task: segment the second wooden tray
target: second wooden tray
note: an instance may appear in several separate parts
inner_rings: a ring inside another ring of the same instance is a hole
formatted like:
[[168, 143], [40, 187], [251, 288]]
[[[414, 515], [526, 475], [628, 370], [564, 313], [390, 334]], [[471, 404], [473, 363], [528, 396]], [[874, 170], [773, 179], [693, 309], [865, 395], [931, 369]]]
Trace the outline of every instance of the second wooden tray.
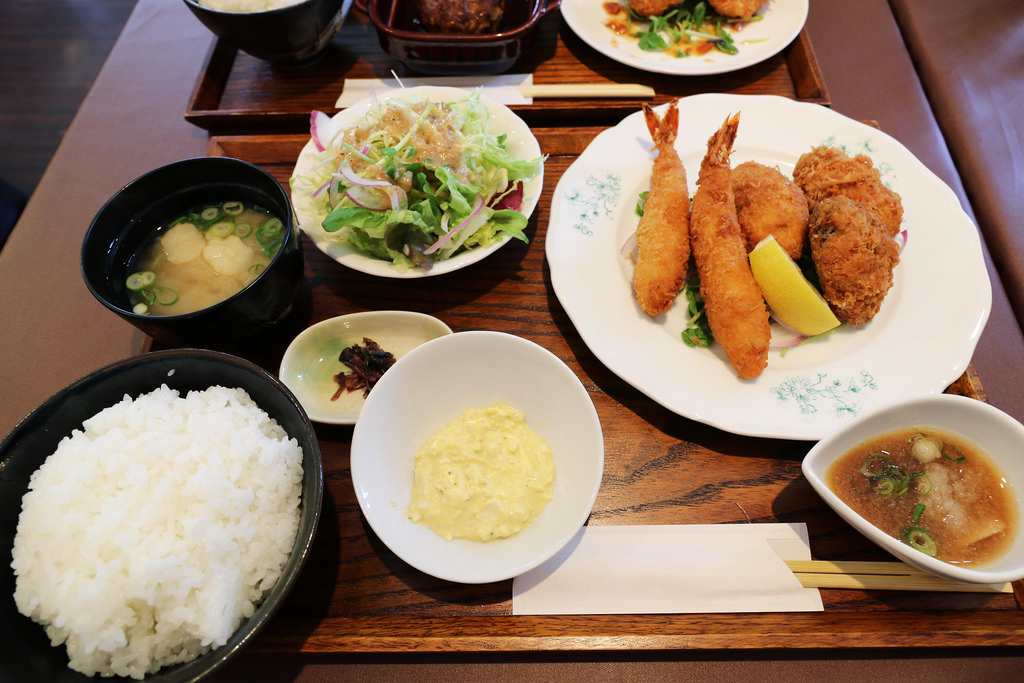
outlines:
[[[317, 63], [301, 69], [280, 68], [246, 54], [220, 40], [215, 41], [185, 111], [186, 120], [218, 134], [307, 131], [311, 110], [336, 113], [335, 103], [347, 78], [399, 78], [417, 75], [401, 67], [381, 47], [374, 27], [364, 14], [353, 10], [336, 39]], [[619, 63], [599, 53], [580, 40], [558, 14], [542, 18], [533, 46], [509, 73], [532, 73], [536, 84], [579, 83], [640, 83], [655, 88], [654, 105], [678, 97], [709, 92], [776, 95], [828, 105], [829, 97], [806, 27], [784, 51], [765, 61], [737, 72], [705, 76], [670, 76], [642, 71]], [[551, 99], [510, 107], [531, 126], [590, 125], [609, 126], [640, 108], [641, 100], [625, 99]]]

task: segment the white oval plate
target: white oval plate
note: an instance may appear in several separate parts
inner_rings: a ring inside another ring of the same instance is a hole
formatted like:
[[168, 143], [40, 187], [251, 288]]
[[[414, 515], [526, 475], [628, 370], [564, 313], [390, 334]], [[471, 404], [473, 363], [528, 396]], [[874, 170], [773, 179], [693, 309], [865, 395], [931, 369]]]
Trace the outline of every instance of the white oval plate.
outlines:
[[[641, 50], [636, 39], [618, 35], [606, 26], [608, 16], [599, 2], [591, 0], [562, 0], [561, 12], [569, 26], [586, 43], [599, 52], [621, 63], [646, 71], [676, 75], [707, 75], [735, 71], [758, 63], [772, 57], [788, 45], [799, 34], [805, 23], [809, 9], [809, 0], [767, 0], [762, 20], [747, 24], [734, 38], [740, 52], [734, 56], [716, 51], [697, 57], [678, 58], [663, 52], [649, 52]], [[628, 0], [618, 0], [624, 6]]]
[[991, 288], [977, 230], [952, 191], [894, 138], [821, 106], [772, 96], [698, 95], [679, 100], [680, 134], [676, 146], [686, 169], [692, 196], [708, 138], [731, 113], [742, 112], [731, 164], [752, 160], [776, 166], [789, 177], [800, 155], [823, 143], [870, 155], [886, 183], [902, 196], [907, 242], [894, 275], [894, 284], [875, 319], [862, 329], [846, 328], [784, 352], [770, 351], [767, 368], [757, 380], [739, 380], [717, 344], [708, 349], [690, 349], [679, 339], [687, 317], [682, 297], [667, 313], [653, 320], [635, 305], [632, 288], [633, 265], [619, 250], [636, 228], [635, 205], [640, 192], [649, 188], [652, 164], [651, 144], [641, 111], [629, 116], [617, 126], [601, 133], [563, 175], [554, 191], [546, 242], [546, 254], [556, 295], [591, 351], [625, 381], [675, 413], [734, 433], [765, 437], [815, 440], [875, 405], [918, 395], [940, 393], [966, 370], [990, 312]]
[[426, 314], [404, 311], [370, 311], [339, 316], [319, 322], [306, 329], [291, 342], [283, 355], [279, 376], [281, 381], [294, 393], [312, 421], [330, 424], [354, 424], [365, 402], [363, 391], [343, 392], [336, 401], [331, 399], [338, 387], [333, 376], [348, 370], [339, 359], [340, 352], [349, 346], [362, 343], [364, 336], [371, 339], [399, 359], [416, 347], [435, 338], [451, 334], [452, 330], [443, 322]]
[[[367, 256], [354, 250], [319, 227], [325, 215], [316, 215], [310, 205], [309, 196], [297, 191], [292, 182], [292, 204], [298, 223], [320, 250], [342, 265], [367, 274], [393, 278], [420, 278], [448, 273], [480, 261], [496, 251], [510, 240], [511, 236], [506, 234], [489, 246], [468, 250], [451, 258], [436, 262], [430, 269], [418, 268], [399, 269], [389, 262]], [[504, 105], [481, 95], [480, 100], [491, 112], [492, 132], [507, 134], [506, 144], [510, 153], [521, 159], [533, 159], [541, 156], [539, 144], [526, 123]], [[376, 97], [378, 103], [387, 99], [410, 100], [422, 98], [437, 102], [449, 102], [465, 98], [468, 92], [457, 87], [419, 86], [384, 92]], [[341, 130], [357, 125], [374, 106], [374, 99], [368, 98], [334, 115], [331, 119], [333, 130]], [[537, 205], [543, 185], [543, 166], [537, 175], [524, 185], [524, 193], [520, 212], [529, 218]], [[291, 178], [307, 173], [313, 163], [314, 145], [312, 138], [304, 147], [298, 158]]]

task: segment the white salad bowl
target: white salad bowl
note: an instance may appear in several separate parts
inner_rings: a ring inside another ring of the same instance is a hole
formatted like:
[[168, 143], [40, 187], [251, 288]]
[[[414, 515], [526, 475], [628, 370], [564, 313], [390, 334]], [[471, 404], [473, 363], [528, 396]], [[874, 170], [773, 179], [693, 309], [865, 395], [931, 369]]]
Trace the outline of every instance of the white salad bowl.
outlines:
[[[906, 400], [885, 406], [857, 418], [819, 441], [803, 459], [802, 471], [814, 489], [832, 509], [862, 534], [896, 557], [915, 567], [952, 580], [982, 584], [999, 584], [1024, 578], [1024, 534], [1021, 529], [1021, 513], [1024, 503], [1024, 426], [997, 408], [977, 400], [955, 395], [944, 394]], [[1015, 535], [1006, 551], [990, 562], [976, 566], [954, 565], [926, 555], [880, 530], [862, 517], [829, 488], [826, 477], [829, 468], [846, 453], [870, 439], [890, 432], [917, 427], [938, 429], [961, 436], [988, 454], [994, 464], [1004, 475], [1016, 506]]]
[[[512, 334], [475, 330], [440, 337], [415, 348], [384, 374], [368, 397], [354, 429], [351, 450], [351, 473], [358, 502], [369, 525], [390, 550], [411, 566], [434, 577], [455, 582], [477, 584], [510, 579], [548, 560], [571, 540], [590, 516], [602, 479], [604, 458], [603, 436], [597, 412], [585, 388], [570, 368], [545, 348]], [[556, 468], [553, 498], [529, 526], [513, 537], [486, 542], [457, 539], [447, 541], [426, 526], [410, 521], [406, 514], [411, 498], [415, 454], [428, 439], [469, 408], [485, 408], [502, 399], [524, 413], [527, 425], [550, 445]]]
[[343, 350], [368, 338], [398, 359], [420, 344], [440, 336], [451, 334], [452, 330], [443, 322], [427, 314], [405, 311], [369, 311], [333, 317], [317, 323], [304, 330], [290, 343], [283, 356], [279, 374], [280, 379], [295, 395], [312, 421], [330, 424], [354, 424], [366, 400], [362, 391], [342, 393], [336, 400], [332, 400], [338, 386], [334, 375], [349, 371], [338, 357]]
[[[420, 267], [400, 268], [387, 261], [370, 257], [355, 250], [323, 229], [321, 224], [326, 215], [316, 204], [314, 196], [318, 188], [306, 178], [317, 164], [317, 143], [311, 138], [299, 155], [290, 180], [293, 207], [298, 224], [320, 250], [342, 265], [367, 274], [392, 278], [419, 278], [445, 274], [478, 262], [497, 251], [511, 239], [511, 235], [504, 233], [492, 244], [467, 250], [448, 259], [437, 261], [428, 269]], [[410, 101], [424, 99], [434, 102], [452, 102], [464, 99], [472, 93], [466, 89], [443, 86], [418, 86], [384, 92], [362, 101], [318, 123], [317, 136], [323, 140], [329, 140], [335, 135], [362, 122], [371, 110], [387, 99]], [[506, 148], [514, 158], [529, 160], [541, 157], [540, 146], [527, 124], [506, 106], [481, 95], [480, 102], [489, 111], [491, 132], [497, 135], [506, 134]], [[543, 165], [536, 175], [524, 184], [520, 213], [529, 218], [537, 206], [543, 185]]]

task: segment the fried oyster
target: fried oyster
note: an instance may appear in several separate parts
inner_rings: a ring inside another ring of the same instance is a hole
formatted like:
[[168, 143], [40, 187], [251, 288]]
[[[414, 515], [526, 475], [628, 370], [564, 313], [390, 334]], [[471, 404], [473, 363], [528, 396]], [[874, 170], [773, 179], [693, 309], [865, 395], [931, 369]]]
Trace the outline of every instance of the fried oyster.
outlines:
[[867, 323], [877, 314], [886, 295], [893, 284], [893, 271], [899, 260], [899, 247], [887, 228], [868, 205], [843, 196], [830, 196], [819, 200], [810, 214], [809, 239], [811, 254], [819, 279], [823, 295], [839, 320], [855, 325]]
[[817, 203], [828, 197], [843, 196], [863, 204], [876, 215], [891, 237], [899, 234], [903, 213], [902, 201], [898, 194], [884, 185], [879, 172], [874, 166], [870, 157], [863, 155], [852, 157], [838, 147], [818, 146], [800, 157], [793, 171], [793, 178], [806, 197], [809, 210], [813, 212]]

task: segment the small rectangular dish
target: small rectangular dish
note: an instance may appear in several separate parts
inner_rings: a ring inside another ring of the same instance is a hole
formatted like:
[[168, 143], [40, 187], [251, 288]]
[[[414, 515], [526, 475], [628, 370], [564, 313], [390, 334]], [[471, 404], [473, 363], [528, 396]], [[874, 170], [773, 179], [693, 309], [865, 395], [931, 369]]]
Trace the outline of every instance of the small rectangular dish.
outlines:
[[497, 74], [507, 71], [533, 44], [538, 24], [545, 14], [559, 7], [562, 0], [529, 0], [525, 2], [508, 2], [497, 32], [472, 34], [429, 32], [421, 22], [416, 0], [365, 0], [366, 12], [377, 31], [381, 47], [395, 59], [410, 69], [424, 74], [455, 75]]

